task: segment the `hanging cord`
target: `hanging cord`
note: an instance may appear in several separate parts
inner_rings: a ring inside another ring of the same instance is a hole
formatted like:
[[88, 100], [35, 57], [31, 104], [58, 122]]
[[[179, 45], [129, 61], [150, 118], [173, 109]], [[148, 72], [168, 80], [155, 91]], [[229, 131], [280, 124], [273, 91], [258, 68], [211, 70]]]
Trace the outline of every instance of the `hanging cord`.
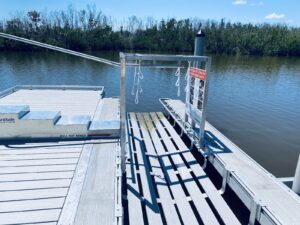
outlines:
[[177, 95], [179, 98], [180, 94], [180, 80], [181, 70], [180, 66], [179, 66], [176, 71], [175, 74], [176, 78], [177, 76], [177, 80], [175, 84], [175, 85], [177, 88]]
[[188, 66], [185, 77], [185, 80], [187, 80], [186, 84], [187, 83], [185, 90], [186, 93], [188, 90], [188, 79], [190, 72], [191, 63], [189, 60], [188, 65]]
[[138, 104], [139, 102], [139, 93], [142, 93], [141, 81], [143, 78], [143, 73], [141, 71], [141, 60], [137, 61], [136, 60], [136, 64], [138, 64], [138, 67], [135, 67], [134, 76], [133, 86], [132, 89], [131, 94], [134, 95], [135, 95], [135, 104]]

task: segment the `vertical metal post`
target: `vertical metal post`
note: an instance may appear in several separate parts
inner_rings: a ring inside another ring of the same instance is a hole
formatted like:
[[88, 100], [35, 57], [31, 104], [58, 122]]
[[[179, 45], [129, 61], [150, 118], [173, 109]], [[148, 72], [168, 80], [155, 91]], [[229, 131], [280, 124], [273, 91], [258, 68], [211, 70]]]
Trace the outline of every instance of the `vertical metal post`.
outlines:
[[124, 54], [120, 52], [120, 65], [121, 63], [120, 72], [120, 133], [120, 137], [121, 157], [121, 165], [122, 173], [125, 173], [125, 167], [126, 147], [126, 85], [126, 78], [125, 80], [126, 74], [126, 59]]
[[195, 42], [194, 51], [194, 55], [197, 56], [203, 56], [204, 54], [204, 49], [205, 39], [205, 35], [203, 31], [202, 33], [201, 29], [196, 35]]
[[[197, 56], [203, 56], [204, 52], [204, 44], [205, 34], [200, 30], [196, 35], [194, 49], [194, 55]], [[196, 122], [192, 121], [191, 125], [194, 130], [195, 128], [195, 123]], [[198, 62], [194, 62], [193, 65], [195, 67], [199, 66], [198, 65]], [[189, 80], [186, 82], [190, 82]], [[189, 94], [191, 94], [190, 92]], [[202, 68], [202, 65], [201, 66]], [[188, 99], [188, 96], [187, 97]]]
[[[207, 85], [208, 81], [206, 79], [204, 90], [205, 90], [203, 104], [203, 108], [201, 121], [200, 128], [200, 146], [204, 151], [204, 135], [206, 116], [206, 110], [207, 94], [207, 90], [208, 86]], [[203, 31], [200, 30], [196, 35], [195, 41], [194, 54], [194, 55], [199, 56], [203, 56], [204, 54], [205, 35]], [[207, 66], [204, 68], [204, 63], [203, 63], [200, 65], [196, 65], [194, 66], [199, 66], [201, 69], [206, 69], [207, 71], [205, 72], [208, 72], [210, 65], [207, 65], [211, 63], [207, 62], [206, 63]], [[195, 125], [192, 122], [192, 124], [193, 129]]]
[[204, 90], [206, 91], [204, 93], [203, 108], [201, 121], [200, 128], [200, 132], [201, 130], [200, 137], [200, 146], [202, 150], [205, 150], [204, 139], [205, 128], [206, 118], [207, 103], [208, 95], [208, 85], [209, 79], [208, 81], [209, 76], [209, 72], [211, 67], [211, 57], [210, 59], [209, 57], [208, 62], [206, 62], [205, 71], [206, 69], [206, 78]]
[[299, 156], [296, 168], [294, 179], [292, 187], [292, 190], [296, 193], [300, 195], [300, 154]]

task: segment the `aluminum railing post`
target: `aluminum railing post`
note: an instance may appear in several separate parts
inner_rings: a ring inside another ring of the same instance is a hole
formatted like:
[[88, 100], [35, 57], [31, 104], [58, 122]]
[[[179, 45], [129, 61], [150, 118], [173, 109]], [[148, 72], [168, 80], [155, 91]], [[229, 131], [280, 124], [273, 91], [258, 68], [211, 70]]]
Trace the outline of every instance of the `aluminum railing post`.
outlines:
[[296, 193], [300, 195], [300, 154], [299, 156], [296, 168], [294, 179], [292, 187], [292, 190]]
[[126, 78], [126, 59], [124, 54], [120, 52], [120, 61], [121, 65], [120, 72], [120, 137], [121, 157], [121, 165], [122, 173], [125, 173], [125, 167], [126, 147]]

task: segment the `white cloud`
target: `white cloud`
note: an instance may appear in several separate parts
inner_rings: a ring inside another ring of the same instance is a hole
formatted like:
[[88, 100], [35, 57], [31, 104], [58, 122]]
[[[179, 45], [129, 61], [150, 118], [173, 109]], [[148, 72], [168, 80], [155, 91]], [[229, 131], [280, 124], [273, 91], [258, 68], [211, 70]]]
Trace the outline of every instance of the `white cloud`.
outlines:
[[271, 19], [269, 20], [276, 19], [281, 19], [285, 18], [285, 14], [282, 14], [272, 13], [270, 14], [266, 16], [265, 15], [265, 19]]
[[247, 1], [245, 0], [236, 0], [231, 3], [234, 5], [243, 5], [247, 4]]
[[254, 6], [260, 6], [264, 5], [264, 2], [262, 1], [258, 1], [260, 2], [253, 2], [249, 5]]

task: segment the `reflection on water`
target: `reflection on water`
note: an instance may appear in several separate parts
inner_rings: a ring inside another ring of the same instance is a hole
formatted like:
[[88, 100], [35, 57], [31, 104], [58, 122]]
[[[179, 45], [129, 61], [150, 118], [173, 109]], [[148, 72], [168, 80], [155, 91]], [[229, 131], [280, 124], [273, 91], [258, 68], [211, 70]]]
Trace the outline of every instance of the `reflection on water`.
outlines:
[[[277, 176], [293, 176], [300, 148], [300, 58], [258, 57], [243, 57], [213, 56], [212, 70], [209, 81], [208, 120], [216, 127], [268, 170]], [[4, 90], [18, 84], [71, 85], [105, 85], [106, 96], [117, 96], [119, 92], [119, 69], [94, 62], [58, 53], [36, 53], [10, 52], [8, 53], [0, 53], [0, 74], [1, 78], [0, 89]], [[127, 69], [127, 111], [161, 111], [162, 109], [157, 99], [161, 97], [177, 98], [175, 85], [176, 79], [174, 69], [157, 69], [143, 68], [144, 78], [142, 82], [143, 91], [140, 97], [140, 105], [134, 105], [134, 97], [130, 94], [133, 81], [133, 69]], [[95, 53], [95, 54], [109, 59], [118, 60], [118, 53], [113, 52]], [[181, 93], [180, 99], [185, 100], [184, 92]], [[180, 83], [184, 84], [184, 74]]]

